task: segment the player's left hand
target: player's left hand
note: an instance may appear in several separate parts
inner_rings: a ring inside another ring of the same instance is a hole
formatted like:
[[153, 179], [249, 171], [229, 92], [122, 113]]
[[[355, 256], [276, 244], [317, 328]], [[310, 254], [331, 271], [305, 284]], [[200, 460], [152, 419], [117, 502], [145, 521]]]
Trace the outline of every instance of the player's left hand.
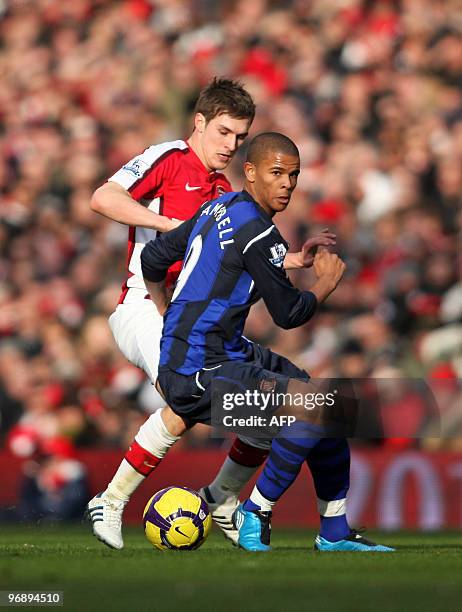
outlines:
[[328, 228], [324, 228], [320, 233], [315, 236], [310, 238], [303, 244], [301, 252], [302, 264], [304, 268], [312, 267], [318, 247], [328, 247], [336, 245], [336, 234], [330, 232]]

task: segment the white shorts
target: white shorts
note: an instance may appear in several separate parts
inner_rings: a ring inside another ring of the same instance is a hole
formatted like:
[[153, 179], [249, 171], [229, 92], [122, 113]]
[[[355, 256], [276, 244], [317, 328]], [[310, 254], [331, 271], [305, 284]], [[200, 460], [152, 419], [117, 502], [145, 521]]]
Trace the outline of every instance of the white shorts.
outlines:
[[157, 379], [160, 354], [160, 342], [163, 325], [163, 319], [159, 314], [152, 301], [147, 299], [139, 299], [132, 302], [119, 304], [114, 312], [109, 316], [109, 324], [115, 340], [123, 355], [133, 364], [143, 370], [154, 385]]

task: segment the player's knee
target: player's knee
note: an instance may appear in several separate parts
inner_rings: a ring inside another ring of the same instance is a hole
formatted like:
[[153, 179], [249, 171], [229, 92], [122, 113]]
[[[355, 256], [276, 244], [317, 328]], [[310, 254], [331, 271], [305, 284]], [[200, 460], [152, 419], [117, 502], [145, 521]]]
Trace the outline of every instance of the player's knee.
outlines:
[[175, 413], [173, 411], [169, 406], [165, 406], [162, 410], [161, 414], [162, 420], [169, 433], [174, 436], [180, 436], [184, 433], [189, 429], [191, 425], [186, 421]]

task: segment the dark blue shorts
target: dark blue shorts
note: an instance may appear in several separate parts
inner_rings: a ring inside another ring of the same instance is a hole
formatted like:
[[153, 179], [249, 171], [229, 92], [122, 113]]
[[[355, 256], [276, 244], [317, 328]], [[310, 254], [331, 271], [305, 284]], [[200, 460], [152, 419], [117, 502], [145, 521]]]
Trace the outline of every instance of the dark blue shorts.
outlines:
[[212, 382], [219, 383], [228, 393], [239, 393], [254, 389], [263, 393], [286, 393], [289, 379], [309, 380], [309, 375], [286, 358], [275, 353], [257, 344], [251, 344], [249, 357], [248, 361], [228, 361], [210, 369], [205, 368], [192, 375], [183, 375], [166, 368], [159, 368], [158, 382], [167, 402], [174, 412], [183, 418], [193, 423], [211, 424], [212, 389]]

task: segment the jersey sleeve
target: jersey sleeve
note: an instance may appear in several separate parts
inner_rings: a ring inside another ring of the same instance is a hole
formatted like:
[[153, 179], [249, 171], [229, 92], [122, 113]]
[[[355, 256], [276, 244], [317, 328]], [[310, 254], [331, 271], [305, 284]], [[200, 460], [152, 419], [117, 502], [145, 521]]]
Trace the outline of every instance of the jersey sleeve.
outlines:
[[151, 146], [140, 155], [133, 158], [112, 176], [108, 180], [118, 184], [128, 191], [135, 200], [139, 200], [148, 194], [159, 192], [164, 181], [169, 179], [175, 169], [174, 159], [178, 156], [178, 152], [186, 148], [186, 144], [182, 141], [174, 141]]
[[248, 241], [246, 245], [242, 245], [242, 255], [245, 267], [254, 281], [257, 290], [263, 299], [274, 322], [280, 327], [287, 329], [295, 328], [310, 320], [316, 311], [317, 303], [316, 295], [309, 291], [301, 291], [292, 285], [283, 267], [284, 258], [287, 251], [287, 244], [274, 226], [264, 228], [260, 233], [254, 233], [254, 237]]
[[143, 276], [147, 281], [156, 282], [160, 282], [166, 278], [168, 269], [176, 262], [184, 258], [190, 236], [198, 217], [198, 213], [196, 215], [173, 230], [166, 233], [160, 234], [155, 239], [148, 242], [143, 249], [141, 253], [141, 265]]

